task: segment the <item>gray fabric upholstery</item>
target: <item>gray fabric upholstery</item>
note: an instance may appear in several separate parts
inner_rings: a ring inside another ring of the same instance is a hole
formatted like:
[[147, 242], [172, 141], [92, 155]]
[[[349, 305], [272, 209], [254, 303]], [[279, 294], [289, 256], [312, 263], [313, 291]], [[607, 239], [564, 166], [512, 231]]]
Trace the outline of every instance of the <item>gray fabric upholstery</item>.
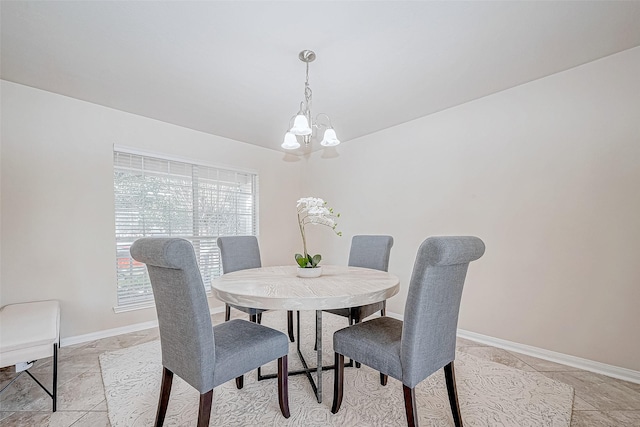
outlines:
[[390, 252], [393, 245], [393, 237], [382, 235], [357, 235], [352, 237], [348, 266], [374, 269], [384, 271], [388, 271]]
[[[388, 271], [390, 252], [393, 245], [393, 237], [384, 235], [357, 235], [352, 237], [348, 266], [374, 269], [384, 271]], [[363, 319], [381, 310], [385, 307], [385, 302], [379, 302], [357, 307], [326, 310], [324, 311], [344, 317], [350, 316], [354, 319]]]
[[171, 238], [143, 238], [135, 241], [130, 250], [132, 256], [135, 260], [146, 264], [154, 294], [161, 338], [162, 364], [202, 393], [213, 388], [214, 368], [215, 364], [214, 339], [206, 295], [192, 245], [187, 240]]
[[215, 326], [213, 330], [215, 338], [215, 356], [216, 364], [214, 374], [214, 387], [226, 382], [267, 363], [288, 354], [288, 339], [286, 335], [279, 331], [240, 319], [234, 319]]
[[[404, 322], [395, 322], [390, 319], [378, 318], [337, 331], [334, 335], [334, 348], [336, 352], [359, 361], [403, 382], [407, 386], [412, 388], [433, 373], [455, 359], [456, 334], [459, 310], [464, 282], [469, 263], [481, 257], [485, 250], [484, 243], [476, 237], [430, 237], [423, 242], [418, 250], [406, 300]], [[388, 358], [399, 346], [398, 360], [392, 363]], [[402, 372], [397, 372], [398, 363]]]
[[223, 326], [212, 328], [208, 303], [193, 247], [189, 241], [177, 238], [142, 238], [133, 243], [130, 250], [132, 256], [135, 260], [146, 264], [154, 294], [159, 325], [163, 366], [182, 378], [201, 393], [207, 392], [220, 383], [243, 374], [267, 362], [288, 354], [288, 339], [283, 333], [242, 320], [229, 321]]
[[[241, 270], [261, 267], [261, 260], [258, 242], [256, 236], [226, 236], [217, 238], [217, 245], [220, 251], [223, 273], [229, 273]], [[236, 309], [252, 315], [261, 313], [267, 310], [244, 307], [228, 304], [232, 307]]]
[[217, 244], [220, 250], [223, 273], [229, 273], [240, 270], [255, 268], [261, 268], [261, 262], [258, 242], [256, 236], [226, 236], [217, 238]]
[[337, 331], [334, 335], [334, 351], [366, 365], [380, 372], [400, 380], [402, 379], [402, 371], [400, 354], [401, 346], [402, 321], [385, 316], [377, 318]]

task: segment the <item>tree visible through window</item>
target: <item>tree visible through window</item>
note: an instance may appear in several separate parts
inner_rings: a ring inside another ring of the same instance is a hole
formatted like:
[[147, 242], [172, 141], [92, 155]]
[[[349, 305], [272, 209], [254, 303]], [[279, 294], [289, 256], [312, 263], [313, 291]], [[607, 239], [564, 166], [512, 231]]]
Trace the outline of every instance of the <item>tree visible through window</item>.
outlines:
[[216, 240], [218, 236], [239, 235], [255, 235], [257, 231], [257, 178], [255, 174], [151, 157], [114, 150], [115, 225], [117, 262], [117, 309], [152, 306], [153, 298], [151, 287], [145, 266], [131, 258], [129, 248], [137, 238], [149, 236], [165, 236], [180, 237], [190, 240], [194, 247], [205, 286], [209, 290], [211, 279], [221, 274], [221, 265]]

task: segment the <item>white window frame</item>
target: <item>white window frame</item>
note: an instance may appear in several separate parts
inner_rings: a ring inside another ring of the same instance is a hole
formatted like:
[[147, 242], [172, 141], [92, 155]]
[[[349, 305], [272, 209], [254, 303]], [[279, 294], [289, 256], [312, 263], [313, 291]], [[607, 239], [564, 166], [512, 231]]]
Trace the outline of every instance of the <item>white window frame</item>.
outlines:
[[[222, 274], [219, 251], [215, 242], [220, 235], [258, 235], [258, 175], [256, 171], [217, 165], [114, 145], [113, 153], [114, 171], [114, 202], [116, 249], [116, 313], [152, 307], [154, 302], [146, 267], [130, 258], [129, 246], [139, 237], [160, 236], [182, 237], [193, 242], [206, 291], [210, 295], [210, 281]], [[149, 185], [155, 189], [163, 191], [149, 191]], [[198, 199], [200, 203], [193, 203], [194, 197]]]

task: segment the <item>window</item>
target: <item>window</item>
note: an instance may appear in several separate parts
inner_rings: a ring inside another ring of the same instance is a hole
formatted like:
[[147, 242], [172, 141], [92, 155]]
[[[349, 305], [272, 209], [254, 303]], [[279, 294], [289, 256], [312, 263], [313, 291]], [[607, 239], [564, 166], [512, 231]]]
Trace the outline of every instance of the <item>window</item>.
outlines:
[[165, 236], [180, 237], [190, 240], [194, 247], [205, 287], [210, 291], [210, 281], [221, 274], [221, 265], [216, 240], [218, 236], [257, 234], [257, 175], [250, 173], [142, 155], [114, 148], [115, 223], [117, 263], [117, 311], [153, 306], [152, 290], [145, 266], [131, 258], [129, 248], [136, 239], [148, 236]]

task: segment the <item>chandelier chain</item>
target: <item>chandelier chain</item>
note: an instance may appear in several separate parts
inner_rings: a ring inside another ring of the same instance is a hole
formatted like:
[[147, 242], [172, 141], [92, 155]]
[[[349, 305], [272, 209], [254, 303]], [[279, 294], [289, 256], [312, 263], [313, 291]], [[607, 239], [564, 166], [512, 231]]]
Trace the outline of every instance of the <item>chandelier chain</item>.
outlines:
[[305, 99], [306, 109], [309, 113], [310, 114], [312, 98], [312, 91], [309, 84], [309, 62], [307, 62], [306, 65], [306, 73], [305, 92], [304, 90], [305, 95]]

